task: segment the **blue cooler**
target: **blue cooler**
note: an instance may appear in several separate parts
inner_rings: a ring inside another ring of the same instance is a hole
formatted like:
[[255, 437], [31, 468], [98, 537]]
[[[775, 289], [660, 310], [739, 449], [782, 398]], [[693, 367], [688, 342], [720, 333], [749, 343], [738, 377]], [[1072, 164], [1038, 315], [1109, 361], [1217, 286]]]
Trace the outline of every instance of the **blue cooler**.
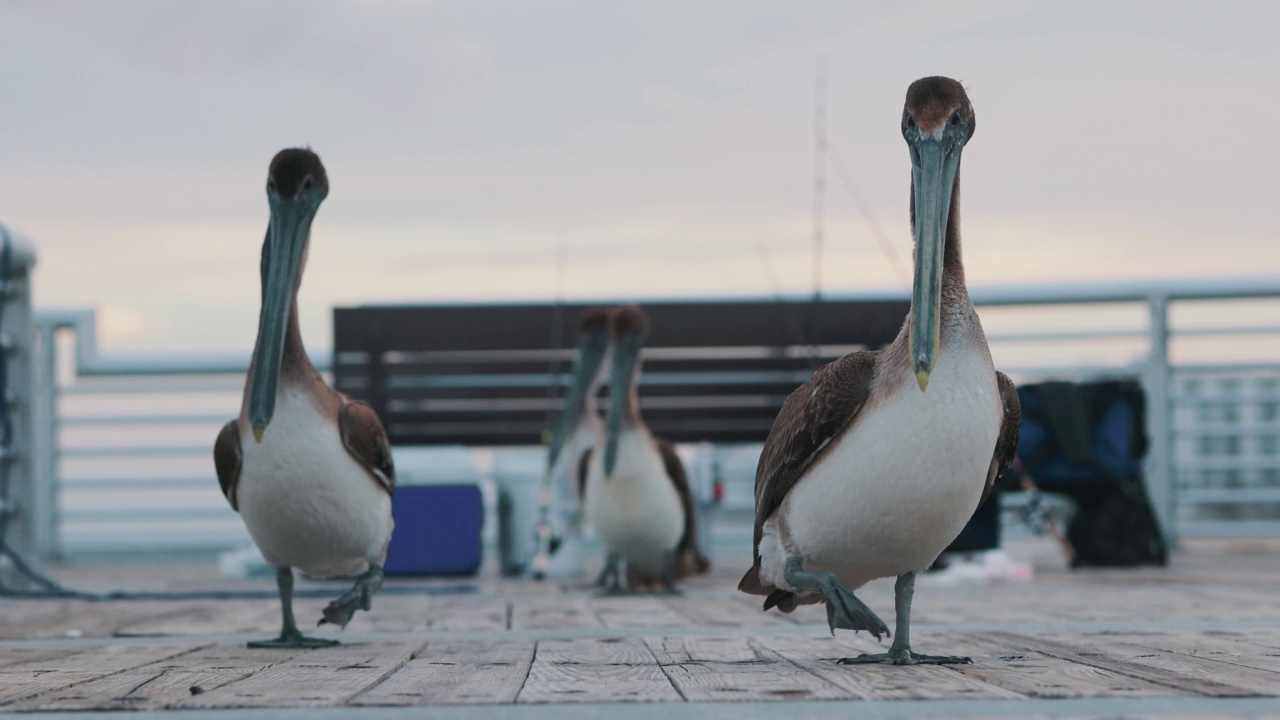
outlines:
[[395, 526], [384, 570], [387, 575], [469, 575], [477, 572], [482, 562], [482, 531], [484, 520], [484, 503], [479, 483], [481, 478], [470, 450], [459, 446], [393, 447], [398, 486], [391, 505]]

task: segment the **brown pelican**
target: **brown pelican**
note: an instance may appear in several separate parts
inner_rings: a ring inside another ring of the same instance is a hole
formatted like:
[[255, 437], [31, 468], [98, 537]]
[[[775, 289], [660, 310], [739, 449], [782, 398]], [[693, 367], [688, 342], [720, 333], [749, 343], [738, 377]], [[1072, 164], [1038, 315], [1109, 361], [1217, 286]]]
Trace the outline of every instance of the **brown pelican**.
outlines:
[[883, 350], [853, 353], [823, 367], [788, 397], [767, 438], [756, 472], [755, 562], [739, 584], [740, 591], [767, 596], [763, 606], [789, 612], [799, 604], [826, 602], [830, 629], [867, 630], [878, 639], [889, 631], [883, 622], [851, 592], [873, 579], [895, 575], [896, 634], [889, 652], [843, 659], [842, 663], [934, 664], [967, 662], [968, 658], [913, 654], [909, 638], [910, 612], [916, 573], [926, 569], [958, 534], [990, 490], [997, 473], [1012, 459], [1020, 424], [1020, 405], [1012, 382], [994, 367], [983, 330], [966, 288], [961, 257], [958, 198], [960, 155], [975, 129], [974, 111], [960, 82], [931, 76], [910, 85], [900, 126], [910, 151], [912, 171], [911, 216], [915, 247], [915, 272], [911, 311], [897, 338]]
[[276, 568], [284, 627], [277, 639], [249, 643], [250, 647], [314, 647], [338, 644], [336, 640], [306, 637], [298, 630], [292, 610], [293, 567], [313, 576], [360, 575], [353, 588], [325, 608], [321, 621], [344, 627], [357, 609], [370, 609], [371, 597], [382, 584], [382, 567], [392, 530], [391, 497], [396, 484], [388, 438], [374, 411], [329, 388], [307, 357], [300, 336], [296, 298], [307, 256], [311, 223], [329, 188], [325, 171], [317, 155], [308, 149], [285, 149], [272, 159], [267, 184], [270, 218], [261, 258], [262, 300], [257, 339], [248, 374], [239, 417], [227, 423], [216, 438], [214, 458], [220, 485], [232, 507], [239, 511], [264, 558]]
[[652, 437], [639, 413], [637, 393], [641, 351], [648, 332], [648, 317], [639, 307], [626, 306], [613, 309], [610, 320], [613, 343], [609, 409], [603, 435], [581, 462], [580, 476], [585, 477], [584, 502], [585, 516], [608, 553], [601, 585], [611, 577], [610, 592], [621, 591], [619, 563], [626, 562], [628, 585], [631, 589], [659, 584], [671, 591], [677, 579], [709, 570], [709, 562], [698, 551], [693, 500], [683, 465], [670, 442]]

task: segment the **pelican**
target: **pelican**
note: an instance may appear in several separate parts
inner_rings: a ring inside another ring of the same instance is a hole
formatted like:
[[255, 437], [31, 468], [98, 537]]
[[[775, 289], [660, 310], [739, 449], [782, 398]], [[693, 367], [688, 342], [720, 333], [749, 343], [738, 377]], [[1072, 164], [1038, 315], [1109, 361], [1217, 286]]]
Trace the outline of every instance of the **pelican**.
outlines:
[[603, 433], [603, 424], [600, 420], [596, 398], [603, 381], [602, 369], [610, 346], [610, 311], [603, 309], [592, 309], [585, 312], [579, 320], [579, 341], [574, 366], [573, 378], [561, 417], [554, 430], [548, 452], [547, 465], [555, 477], [569, 479], [580, 501], [585, 482], [581, 459]]
[[249, 647], [319, 647], [339, 644], [337, 640], [307, 637], [298, 630], [292, 608], [293, 568], [318, 577], [360, 575], [353, 588], [325, 608], [320, 622], [345, 627], [357, 609], [370, 610], [372, 596], [381, 586], [383, 565], [392, 530], [391, 497], [395, 489], [394, 470], [387, 435], [373, 410], [328, 387], [309, 360], [301, 341], [296, 298], [307, 256], [312, 221], [329, 188], [325, 170], [318, 156], [308, 149], [284, 149], [271, 162], [267, 184], [270, 218], [261, 258], [262, 302], [257, 337], [238, 418], [227, 423], [217, 437], [213, 455], [221, 489], [234, 510], [238, 510], [263, 557], [275, 568], [284, 624], [279, 638], [250, 642]]
[[698, 551], [693, 501], [683, 465], [670, 442], [653, 437], [639, 414], [637, 388], [640, 365], [639, 356], [648, 332], [648, 316], [637, 306], [623, 306], [611, 311], [612, 354], [609, 407], [603, 435], [581, 462], [580, 477], [585, 477], [584, 500], [585, 516], [608, 553], [600, 585], [612, 578], [608, 591], [621, 592], [620, 562], [625, 561], [629, 589], [660, 584], [670, 592], [678, 579], [709, 570], [709, 562]]
[[966, 289], [960, 246], [958, 183], [961, 152], [975, 130], [975, 115], [962, 84], [942, 76], [916, 80], [908, 89], [900, 127], [911, 155], [911, 218], [915, 247], [912, 303], [908, 317], [896, 339], [882, 350], [852, 353], [821, 368], [786, 399], [766, 441], [757, 469], [754, 563], [738, 586], [744, 592], [767, 596], [763, 607], [789, 612], [800, 604], [826, 602], [829, 629], [868, 630], [877, 640], [890, 631], [875, 613], [851, 592], [873, 579], [895, 576], [896, 629], [889, 652], [842, 659], [840, 663], [941, 664], [969, 662], [969, 658], [915, 654], [909, 645], [910, 613], [916, 574], [926, 569], [959, 532], [991, 490], [996, 475], [1011, 461], [1019, 433], [1020, 407], [1012, 381], [995, 370], [982, 327]]

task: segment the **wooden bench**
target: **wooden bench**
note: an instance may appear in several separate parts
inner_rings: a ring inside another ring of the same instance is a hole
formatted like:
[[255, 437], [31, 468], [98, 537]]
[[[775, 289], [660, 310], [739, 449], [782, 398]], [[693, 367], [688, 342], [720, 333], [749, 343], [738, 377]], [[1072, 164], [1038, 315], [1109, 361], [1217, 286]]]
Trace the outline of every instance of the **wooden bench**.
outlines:
[[[473, 446], [536, 445], [559, 413], [570, 377], [578, 320], [583, 311], [600, 304], [455, 304], [334, 308], [334, 376], [336, 388], [374, 407], [386, 426], [394, 446], [458, 444]], [[817, 366], [856, 349], [881, 347], [894, 339], [909, 308], [906, 299], [820, 302], [783, 300], [656, 302], [644, 303], [653, 325], [645, 351], [639, 398], [643, 414], [654, 433], [677, 442], [747, 443], [764, 441], [782, 402]]]

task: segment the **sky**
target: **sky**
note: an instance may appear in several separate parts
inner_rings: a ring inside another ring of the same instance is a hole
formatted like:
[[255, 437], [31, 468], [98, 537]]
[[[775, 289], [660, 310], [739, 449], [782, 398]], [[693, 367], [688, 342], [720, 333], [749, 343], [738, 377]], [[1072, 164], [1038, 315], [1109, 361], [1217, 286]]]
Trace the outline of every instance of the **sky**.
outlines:
[[[317, 216], [300, 302], [305, 339], [315, 350], [330, 347], [332, 306], [384, 302], [653, 298], [811, 292], [815, 77], [820, 57], [826, 57], [829, 156], [822, 286], [829, 293], [906, 288], [900, 269], [910, 256], [908, 152], [897, 128], [906, 87], [914, 78], [943, 73], [965, 82], [979, 126], [964, 153], [962, 206], [967, 274], [971, 285], [1280, 274], [1275, 217], [1280, 197], [1280, 2], [1125, 2], [702, 0], [628, 2], [495, 0], [348, 2], [261, 0], [0, 0], [0, 220], [35, 241], [40, 255], [34, 290], [39, 307], [96, 307], [101, 345], [110, 352], [240, 351], [251, 347], [257, 318], [258, 256], [267, 221], [265, 184], [268, 161], [283, 146], [310, 145], [326, 163], [332, 190]], [[857, 187], [868, 215], [836, 173], [836, 162]]]

